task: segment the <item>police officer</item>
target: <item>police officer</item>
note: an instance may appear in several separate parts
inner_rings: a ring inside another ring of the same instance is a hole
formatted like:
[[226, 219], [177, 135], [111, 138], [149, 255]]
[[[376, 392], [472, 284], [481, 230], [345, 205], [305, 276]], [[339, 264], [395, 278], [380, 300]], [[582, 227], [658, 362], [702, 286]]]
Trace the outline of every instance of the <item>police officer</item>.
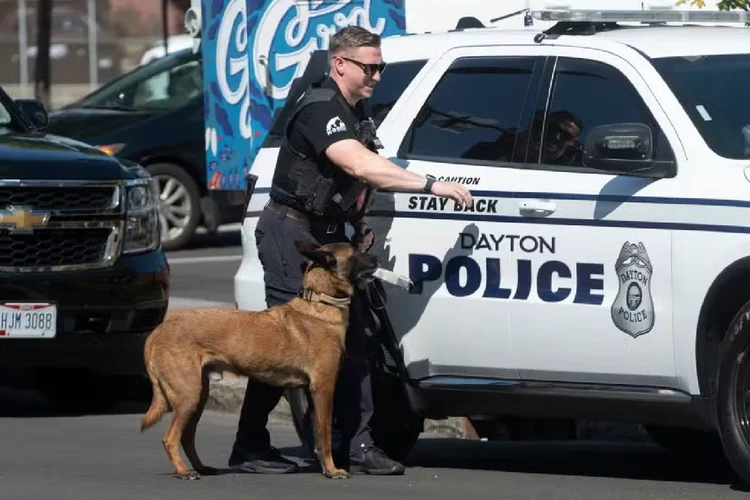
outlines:
[[[289, 115], [272, 183], [269, 202], [260, 216], [255, 233], [259, 257], [264, 270], [266, 301], [269, 307], [286, 302], [299, 294], [306, 261], [296, 250], [295, 241], [306, 240], [322, 244], [346, 241], [345, 223], [353, 224], [357, 234], [367, 236], [366, 250], [372, 243], [372, 233], [362, 219], [371, 187], [398, 190], [420, 191], [451, 199], [462, 205], [471, 205], [472, 198], [467, 189], [458, 183], [436, 181], [434, 177], [413, 173], [394, 164], [377, 154], [378, 142], [372, 120], [365, 115], [361, 100], [370, 97], [385, 67], [380, 50], [380, 37], [363, 28], [351, 26], [341, 29], [331, 38], [328, 51], [330, 68], [327, 78], [308, 88]], [[403, 465], [389, 458], [373, 444], [368, 423], [373, 412], [369, 372], [365, 351], [365, 335], [360, 320], [362, 316], [360, 298], [352, 301], [345, 359], [338, 380], [334, 411], [349, 449], [348, 465], [352, 473], [363, 472], [371, 474], [403, 474]], [[266, 428], [268, 415], [278, 403], [283, 393], [282, 389], [249, 381], [229, 465], [236, 470], [265, 473], [285, 473], [297, 470], [297, 465], [281, 456], [270, 444], [270, 436]]]

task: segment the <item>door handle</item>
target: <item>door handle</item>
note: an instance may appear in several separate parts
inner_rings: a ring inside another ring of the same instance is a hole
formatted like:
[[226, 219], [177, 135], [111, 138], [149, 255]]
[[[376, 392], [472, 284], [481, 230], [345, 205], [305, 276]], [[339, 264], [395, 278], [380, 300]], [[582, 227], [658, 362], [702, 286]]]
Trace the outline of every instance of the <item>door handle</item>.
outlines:
[[536, 199], [538, 200], [528, 200], [522, 201], [519, 205], [519, 214], [526, 216], [547, 216], [554, 212], [556, 208], [556, 204], [552, 201]]

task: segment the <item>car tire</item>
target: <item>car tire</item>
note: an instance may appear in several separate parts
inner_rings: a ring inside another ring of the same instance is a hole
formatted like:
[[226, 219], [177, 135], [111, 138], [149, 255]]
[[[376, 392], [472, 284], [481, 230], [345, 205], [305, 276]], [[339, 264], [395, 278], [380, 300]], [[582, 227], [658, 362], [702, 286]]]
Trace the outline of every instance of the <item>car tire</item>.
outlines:
[[714, 395], [719, 432], [725, 455], [737, 475], [746, 483], [750, 484], [750, 409], [746, 403], [747, 396], [750, 391], [750, 302], [746, 302], [739, 310], [730, 325], [720, 347], [717, 382]]
[[[180, 166], [169, 163], [155, 163], [145, 167], [158, 182], [162, 206], [160, 210], [160, 219], [162, 230], [162, 248], [166, 251], [172, 251], [184, 247], [192, 238], [197, 228], [201, 218], [200, 192], [197, 185], [193, 178]], [[173, 198], [178, 191], [181, 193], [173, 203], [180, 202], [180, 210], [187, 211], [187, 214], [175, 214], [185, 219], [181, 221], [182, 230], [174, 230], [161, 211], [166, 208], [165, 197]], [[167, 225], [165, 230], [165, 221]]]

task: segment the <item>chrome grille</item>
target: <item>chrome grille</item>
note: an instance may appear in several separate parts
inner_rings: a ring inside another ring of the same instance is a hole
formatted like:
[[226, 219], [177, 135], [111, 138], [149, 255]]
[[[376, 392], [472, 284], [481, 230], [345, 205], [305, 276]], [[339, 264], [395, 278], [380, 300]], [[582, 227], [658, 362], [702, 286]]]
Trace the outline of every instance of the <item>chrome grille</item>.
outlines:
[[[0, 226], [0, 272], [15, 272], [65, 271], [106, 267], [112, 265], [119, 255], [124, 222], [122, 218], [124, 190], [118, 181], [28, 181], [1, 179], [0, 184], [0, 209], [3, 215], [3, 222]], [[46, 213], [47, 219], [46, 224], [43, 218]]]
[[15, 206], [33, 206], [36, 210], [74, 211], [101, 211], [110, 209], [116, 206], [118, 193], [116, 186], [107, 187], [101, 186], [60, 187], [46, 186], [33, 187], [19, 186], [0, 186], [0, 207]]
[[72, 229], [60, 228], [35, 231], [33, 234], [11, 234], [6, 230], [0, 231], [0, 267], [9, 268], [75, 266], [95, 264], [103, 260], [107, 252], [108, 244], [112, 230], [107, 228], [89, 229], [80, 228]]

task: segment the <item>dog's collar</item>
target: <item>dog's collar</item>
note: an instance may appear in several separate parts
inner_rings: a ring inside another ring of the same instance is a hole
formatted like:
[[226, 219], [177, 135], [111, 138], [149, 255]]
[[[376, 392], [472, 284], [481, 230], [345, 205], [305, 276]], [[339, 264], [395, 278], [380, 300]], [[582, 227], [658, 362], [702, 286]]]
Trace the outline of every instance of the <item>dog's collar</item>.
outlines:
[[335, 297], [308, 289], [304, 289], [302, 294], [302, 298], [309, 301], [326, 303], [327, 304], [342, 308], [348, 307], [352, 299], [349, 297]]

